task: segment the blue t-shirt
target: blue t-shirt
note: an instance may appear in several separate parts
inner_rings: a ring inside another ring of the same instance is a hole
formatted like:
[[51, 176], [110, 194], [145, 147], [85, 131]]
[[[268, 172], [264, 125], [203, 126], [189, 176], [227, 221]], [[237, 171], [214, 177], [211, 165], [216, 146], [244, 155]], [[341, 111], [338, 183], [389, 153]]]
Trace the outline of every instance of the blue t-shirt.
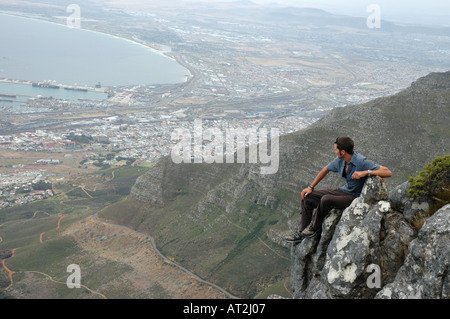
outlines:
[[350, 162], [348, 168], [347, 174], [345, 174], [345, 168], [346, 164], [345, 160], [337, 157], [330, 163], [326, 166], [329, 171], [340, 173], [338, 174], [345, 179], [347, 183], [346, 185], [340, 188], [342, 190], [357, 197], [359, 197], [367, 177], [359, 179], [352, 179], [352, 175], [353, 175], [355, 171], [376, 170], [380, 168], [380, 166], [362, 155], [357, 153], [354, 153]]

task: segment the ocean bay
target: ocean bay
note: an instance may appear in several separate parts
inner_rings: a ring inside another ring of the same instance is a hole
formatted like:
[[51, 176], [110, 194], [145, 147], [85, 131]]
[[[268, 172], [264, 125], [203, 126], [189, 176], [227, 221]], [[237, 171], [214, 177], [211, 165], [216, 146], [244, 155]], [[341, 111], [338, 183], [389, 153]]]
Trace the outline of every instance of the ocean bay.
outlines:
[[1, 49], [0, 54], [0, 78], [4, 78], [36, 82], [49, 81], [60, 84], [85, 86], [94, 87], [98, 82], [105, 86], [149, 85], [158, 84], [171, 84], [184, 82], [189, 75], [189, 71], [172, 59], [148, 47], [133, 41], [89, 30], [73, 28], [58, 24], [40, 20], [8, 15], [0, 13], [0, 30], [10, 30], [10, 32], [0, 32]]

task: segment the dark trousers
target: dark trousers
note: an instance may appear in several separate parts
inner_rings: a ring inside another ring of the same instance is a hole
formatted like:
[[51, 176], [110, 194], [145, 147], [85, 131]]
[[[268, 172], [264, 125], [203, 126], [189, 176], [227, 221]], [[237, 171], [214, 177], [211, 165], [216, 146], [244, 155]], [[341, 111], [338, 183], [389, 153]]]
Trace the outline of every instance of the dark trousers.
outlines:
[[339, 189], [328, 189], [324, 190], [318, 190], [311, 193], [302, 200], [302, 207], [300, 227], [299, 231], [303, 231], [311, 222], [314, 231], [321, 229], [323, 220], [333, 208], [339, 209], [343, 209], [349, 206], [356, 197]]

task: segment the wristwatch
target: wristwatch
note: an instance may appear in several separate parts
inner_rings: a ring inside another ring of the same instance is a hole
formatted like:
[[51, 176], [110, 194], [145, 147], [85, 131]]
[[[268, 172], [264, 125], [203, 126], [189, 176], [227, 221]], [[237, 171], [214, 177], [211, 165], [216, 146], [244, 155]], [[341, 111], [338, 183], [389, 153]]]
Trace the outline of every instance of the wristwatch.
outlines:
[[372, 171], [370, 170], [368, 170], [368, 177], [370, 177], [372, 173]]
[[309, 189], [310, 187], [313, 192], [314, 188], [314, 187], [310, 185], [311, 186], [308, 186]]

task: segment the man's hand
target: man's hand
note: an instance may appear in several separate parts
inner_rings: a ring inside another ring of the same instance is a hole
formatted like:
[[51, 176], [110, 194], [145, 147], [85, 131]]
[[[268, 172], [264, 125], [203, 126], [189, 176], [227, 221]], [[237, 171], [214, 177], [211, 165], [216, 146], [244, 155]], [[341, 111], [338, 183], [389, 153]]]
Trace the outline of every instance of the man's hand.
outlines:
[[313, 190], [309, 187], [305, 188], [301, 193], [301, 197], [303, 201], [304, 200], [306, 196], [307, 197], [312, 191]]
[[368, 171], [355, 171], [353, 175], [352, 174], [352, 179], [360, 179], [364, 177], [368, 176]]
[[329, 172], [326, 166], [318, 173], [318, 174], [315, 179], [310, 185], [310, 187], [305, 188], [301, 193], [301, 197], [303, 201], [313, 190], [311, 187], [316, 187], [317, 185], [328, 173]]

